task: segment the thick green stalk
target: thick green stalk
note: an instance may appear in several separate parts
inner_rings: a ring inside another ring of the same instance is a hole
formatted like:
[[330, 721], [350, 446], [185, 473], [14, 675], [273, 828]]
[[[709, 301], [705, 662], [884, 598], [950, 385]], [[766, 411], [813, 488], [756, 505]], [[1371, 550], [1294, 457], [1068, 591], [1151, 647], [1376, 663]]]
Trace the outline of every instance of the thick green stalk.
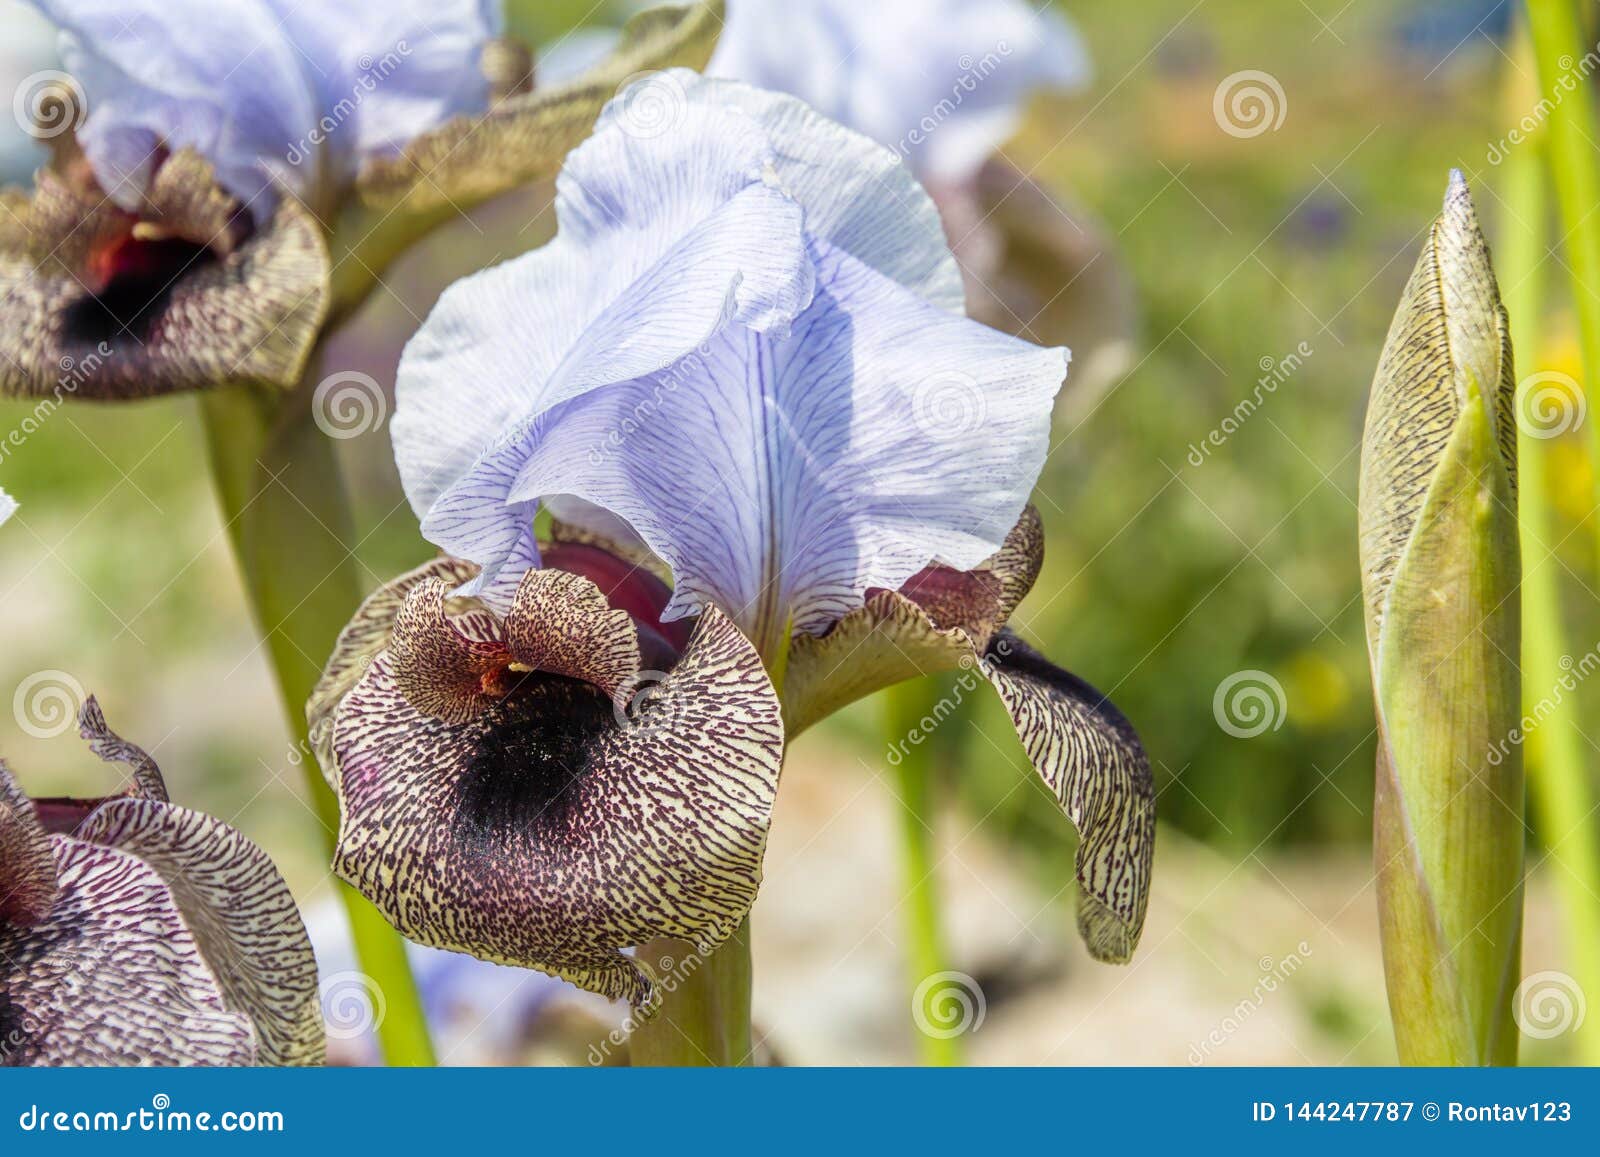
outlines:
[[[219, 498], [258, 626], [270, 655], [319, 823], [321, 839], [330, 856], [339, 826], [339, 806], [319, 772], [307, 738], [306, 703], [338, 633], [359, 602], [360, 586], [349, 548], [349, 518], [333, 445], [312, 421], [309, 387], [276, 397], [244, 385], [215, 388], [202, 396], [201, 406]], [[337, 889], [347, 911], [361, 969], [381, 993], [385, 1012], [375, 1029], [388, 1064], [429, 1066], [434, 1060], [426, 1022], [400, 937], [365, 899], [341, 883]]]
[[[932, 746], [922, 732], [922, 720], [927, 712], [931, 680], [919, 679], [894, 685], [883, 694], [884, 739], [896, 772], [896, 785], [901, 805], [901, 843], [904, 896], [907, 982], [913, 994], [923, 991], [925, 981], [947, 970], [934, 857], [935, 765]], [[958, 1037], [919, 1032], [919, 1051], [924, 1065], [946, 1067], [961, 1064], [961, 1049]], [[914, 734], [924, 741], [915, 743], [908, 740]]]
[[752, 965], [749, 940], [749, 925], [746, 919], [726, 942], [704, 955], [688, 942], [669, 939], [653, 940], [639, 951], [656, 975], [661, 1003], [638, 1014], [639, 1023], [629, 1037], [630, 1065], [637, 1066], [705, 1067], [750, 1065], [753, 1053], [751, 1022]]
[[[1570, 271], [1579, 335], [1586, 394], [1594, 396], [1590, 383], [1600, 378], [1600, 166], [1596, 150], [1597, 132], [1589, 77], [1576, 69], [1589, 53], [1577, 0], [1527, 0], [1528, 21], [1537, 64], [1541, 100], [1526, 112], [1548, 107], [1546, 148], [1561, 226], [1566, 264]], [[1600, 419], [1586, 422], [1592, 461], [1600, 466]], [[1595, 471], [1595, 497], [1600, 502], [1600, 472]]]
[[[1583, 992], [1600, 992], [1600, 872], [1594, 817], [1595, 804], [1578, 727], [1576, 689], [1562, 661], [1573, 662], [1560, 607], [1560, 566], [1550, 555], [1555, 521], [1549, 506], [1546, 467], [1550, 440], [1533, 436], [1527, 423], [1519, 423], [1519, 513], [1522, 530], [1524, 715], [1542, 720], [1526, 763], [1529, 791], [1538, 825], [1548, 844], [1564, 918], [1568, 959]], [[1514, 348], [1520, 352], [1523, 378], [1539, 370], [1546, 195], [1539, 140], [1510, 153], [1505, 160], [1502, 199], [1505, 205], [1498, 248]], [[1600, 1065], [1600, 1018], [1589, 1018], [1575, 1031], [1576, 1059], [1587, 1065]]]

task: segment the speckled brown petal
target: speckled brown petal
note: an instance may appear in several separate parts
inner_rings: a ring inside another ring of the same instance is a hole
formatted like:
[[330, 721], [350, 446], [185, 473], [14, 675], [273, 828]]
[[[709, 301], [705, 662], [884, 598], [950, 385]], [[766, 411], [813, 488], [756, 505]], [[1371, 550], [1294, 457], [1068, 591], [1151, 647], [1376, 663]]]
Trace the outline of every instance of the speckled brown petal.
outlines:
[[110, 729], [95, 697], [91, 694], [85, 700], [78, 713], [79, 733], [89, 744], [93, 752], [106, 762], [123, 764], [129, 768], [133, 782], [128, 792], [131, 797], [166, 802], [169, 798], [163, 777], [157, 764], [142, 748], [124, 740]]
[[20, 926], [36, 923], [49, 911], [57, 892], [54, 857], [48, 835], [40, 823], [32, 803], [16, 783], [4, 762], [0, 759], [0, 924], [10, 922]]
[[257, 1034], [248, 1016], [230, 1007], [167, 883], [155, 868], [125, 851], [58, 835], [51, 837], [61, 890], [46, 919], [29, 928], [0, 921], [0, 1064], [18, 1066], [250, 1065], [257, 1062]]
[[740, 923], [755, 898], [784, 744], [779, 707], [758, 655], [730, 621], [714, 607], [703, 614], [684, 657], [635, 717], [620, 716], [606, 695], [591, 685], [557, 675], [528, 673], [501, 704], [466, 724], [449, 724], [418, 713], [398, 690], [388, 654], [380, 655], [337, 710], [333, 741], [341, 777], [342, 823], [334, 867], [411, 939], [506, 963], [540, 968], [604, 995], [642, 1003], [651, 996], [652, 977], [622, 949], [667, 935], [714, 948]]
[[396, 684], [410, 705], [420, 713], [448, 723], [465, 723], [496, 704], [504, 693], [495, 676], [504, 671], [512, 658], [497, 626], [487, 638], [475, 638], [459, 629], [447, 608], [449, 586], [438, 578], [426, 578], [408, 592], [395, 621], [389, 644], [389, 655]]
[[245, 380], [287, 388], [298, 382], [326, 310], [329, 260], [321, 229], [299, 202], [285, 196], [269, 222], [246, 240], [237, 207], [217, 194], [205, 163], [185, 152], [168, 159], [156, 173], [142, 225], [94, 189], [81, 187], [48, 168], [40, 170], [31, 200], [9, 191], [0, 207], [0, 394], [122, 400]]
[[1030, 760], [1080, 834], [1075, 867], [1079, 888], [1078, 919], [1080, 931], [1092, 955], [1108, 963], [1128, 961], [1137, 944], [1145, 917], [1154, 847], [1155, 815], [1153, 782], [1147, 758], [1133, 728], [1111, 702], [1086, 683], [1049, 662], [1009, 632], [1002, 632], [989, 647], [982, 668], [1006, 706]]
[[473, 564], [443, 557], [434, 559], [372, 591], [340, 633], [320, 679], [306, 706], [310, 739], [325, 777], [334, 791], [338, 791], [338, 778], [334, 773], [330, 746], [333, 716], [341, 700], [360, 679], [376, 655], [388, 647], [397, 615], [411, 589], [433, 577], [453, 587], [467, 580], [478, 570]]
[[462, 208], [535, 180], [554, 176], [568, 152], [586, 138], [601, 110], [625, 81], [642, 73], [678, 67], [703, 68], [710, 56], [725, 16], [724, 0], [702, 0], [691, 5], [655, 7], [630, 19], [614, 52], [589, 72], [566, 84], [509, 95], [480, 117], [459, 117], [414, 140], [401, 154], [370, 161], [357, 176], [357, 192], [368, 206], [379, 210], [426, 214], [444, 208]]
[[640, 651], [636, 626], [626, 611], [613, 609], [599, 587], [587, 578], [558, 570], [532, 570], [521, 580], [507, 623], [507, 634], [515, 660], [533, 670], [567, 676], [595, 685], [623, 706], [640, 667]]
[[73, 841], [102, 846], [137, 858], [164, 881], [226, 1010], [243, 1014], [255, 1028], [256, 1048], [252, 1063], [268, 1065], [322, 1064], [324, 1043], [315, 958], [294, 899], [274, 864], [259, 847], [222, 821], [202, 813], [148, 799], [113, 800], [98, 809], [76, 830]]
[[1036, 580], [1043, 558], [1043, 530], [1037, 511], [1029, 505], [998, 552], [981, 567], [968, 573], [934, 565], [913, 576], [899, 592], [871, 591], [862, 607], [841, 618], [824, 636], [797, 635], [792, 644], [784, 686], [785, 725], [791, 738], [848, 704], [884, 688], [921, 675], [950, 670], [974, 660], [1006, 622]]

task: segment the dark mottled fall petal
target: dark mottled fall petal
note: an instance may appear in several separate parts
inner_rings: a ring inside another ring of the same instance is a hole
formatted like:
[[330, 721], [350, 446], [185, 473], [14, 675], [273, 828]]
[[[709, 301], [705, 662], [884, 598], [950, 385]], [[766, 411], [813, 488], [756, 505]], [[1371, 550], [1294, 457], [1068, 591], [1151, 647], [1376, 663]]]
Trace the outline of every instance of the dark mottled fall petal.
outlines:
[[1102, 961], [1123, 962], [1130, 958], [1142, 931], [1148, 899], [1155, 831], [1154, 783], [1145, 753], [1131, 725], [1107, 698], [1078, 678], [1050, 663], [1009, 632], [1002, 632], [989, 647], [982, 668], [1006, 706], [1032, 764], [1080, 833], [1075, 869], [1079, 887], [1078, 918], [1080, 931], [1091, 954]]
[[257, 1062], [258, 1038], [249, 1016], [229, 1004], [169, 886], [154, 867], [126, 851], [59, 835], [51, 837], [61, 889], [46, 918], [28, 927], [0, 921], [0, 1042], [0, 1064], [11, 1066], [249, 1065]]
[[[381, 653], [337, 709], [332, 740], [339, 771], [342, 818], [335, 870], [366, 895], [408, 938], [497, 961], [539, 968], [607, 996], [642, 1003], [651, 995], [652, 977], [624, 949], [666, 935], [714, 948], [740, 923], [755, 898], [784, 745], [779, 706], [757, 654], [725, 616], [711, 608], [703, 615], [681, 660], [634, 713], [625, 715], [593, 684], [542, 672], [525, 673], [493, 707], [466, 723], [448, 723], [417, 711], [397, 686], [392, 655]], [[571, 627], [557, 614], [551, 629]]]
[[709, 59], [725, 15], [723, 0], [703, 0], [688, 5], [655, 7], [632, 18], [614, 51], [594, 69], [566, 84], [513, 93], [496, 102], [482, 117], [460, 116], [417, 138], [398, 155], [372, 159], [357, 174], [357, 192], [369, 207], [383, 212], [428, 213], [467, 206], [529, 182], [553, 176], [567, 154], [588, 135], [605, 103], [615, 96], [623, 82], [640, 74], [676, 67], [702, 68]]
[[20, 926], [37, 922], [49, 911], [57, 892], [55, 865], [48, 834], [40, 823], [32, 803], [15, 782], [4, 762], [0, 759], [0, 925], [10, 922]]
[[1036, 509], [1027, 507], [998, 552], [978, 569], [967, 573], [936, 565], [923, 569], [896, 592], [870, 591], [864, 606], [844, 616], [823, 636], [798, 635], [793, 639], [784, 686], [785, 722], [790, 738], [850, 703], [906, 679], [971, 665], [1009, 618], [1036, 580], [1043, 557], [1043, 530]]
[[566, 676], [592, 684], [625, 706], [627, 691], [640, 670], [640, 651], [635, 623], [626, 611], [612, 608], [603, 592], [589, 578], [557, 570], [531, 570], [519, 585], [507, 624], [507, 634], [516, 662], [533, 670]]
[[[251, 1064], [305, 1065], [322, 1063], [324, 1039], [315, 957], [292, 894], [271, 860], [259, 847], [222, 821], [203, 813], [149, 799], [115, 799], [96, 810], [71, 837], [74, 842], [98, 845], [136, 858], [163, 880], [225, 1010], [243, 1014], [254, 1027], [255, 1049]], [[159, 957], [154, 945], [144, 945], [141, 951]]]
[[411, 590], [428, 579], [437, 579], [454, 588], [472, 576], [478, 568], [462, 561], [440, 556], [384, 584], [367, 597], [339, 635], [321, 677], [306, 706], [311, 743], [330, 786], [338, 792], [338, 778], [334, 773], [330, 743], [333, 717], [340, 701], [365, 673], [372, 660], [388, 646], [398, 614]]
[[388, 650], [397, 687], [413, 709], [432, 718], [451, 723], [465, 723], [497, 704], [505, 692], [497, 678], [510, 664], [511, 654], [496, 625], [480, 639], [458, 627], [458, 617], [447, 610], [449, 586], [438, 578], [428, 578], [410, 589], [395, 619]]
[[78, 712], [79, 734], [88, 741], [92, 751], [106, 762], [124, 764], [130, 771], [133, 782], [128, 794], [133, 797], [165, 803], [169, 798], [163, 777], [157, 764], [143, 749], [123, 739], [110, 729], [95, 696], [89, 695]]
[[238, 205], [215, 190], [207, 165], [192, 154], [179, 153], [163, 161], [137, 218], [94, 189], [48, 168], [40, 170], [32, 199], [9, 190], [0, 202], [0, 394], [122, 400], [242, 380], [286, 387], [298, 382], [325, 313], [330, 262], [320, 226], [294, 198], [285, 198], [259, 230], [251, 230]]

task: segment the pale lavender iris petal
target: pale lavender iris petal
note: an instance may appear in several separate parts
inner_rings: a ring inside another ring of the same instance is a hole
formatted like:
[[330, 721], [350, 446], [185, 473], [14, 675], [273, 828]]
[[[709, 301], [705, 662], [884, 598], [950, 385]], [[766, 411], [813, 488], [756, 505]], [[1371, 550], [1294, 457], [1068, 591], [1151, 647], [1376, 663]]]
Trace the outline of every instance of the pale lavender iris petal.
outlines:
[[158, 147], [192, 147], [213, 164], [220, 185], [249, 205], [258, 221], [266, 219], [275, 200], [274, 178], [305, 200], [316, 201], [328, 185], [346, 181], [363, 156], [393, 151], [446, 118], [484, 106], [489, 92], [477, 64], [483, 45], [499, 29], [498, 4], [482, 0], [360, 0], [335, 5], [289, 0], [31, 0], [62, 31], [63, 62], [84, 90], [88, 114], [79, 135], [99, 181], [121, 205], [134, 208], [149, 179]]
[[[889, 152], [785, 97], [679, 72], [655, 80], [682, 98], [669, 134], [642, 137], [630, 130], [627, 93], [609, 108], [595, 137], [570, 159], [559, 201], [560, 231], [549, 247], [462, 282], [447, 294], [402, 357], [394, 438], [402, 478], [429, 540], [484, 569], [466, 589], [495, 600], [537, 556], [530, 524], [538, 501], [572, 495], [625, 520], [674, 569], [674, 617], [716, 602], [764, 647], [789, 628], [821, 632], [874, 586], [897, 587], [933, 559], [971, 568], [994, 552], [1019, 515], [1046, 451], [1050, 404], [1065, 375], [1066, 351], [1040, 349], [969, 322], [960, 313], [960, 279], [929, 197]], [[747, 162], [763, 155], [759, 179]]]
[[929, 183], [963, 182], [1015, 131], [1026, 96], [1036, 88], [1079, 88], [1089, 77], [1088, 56], [1074, 28], [1058, 13], [1023, 0], [730, 0], [728, 21], [708, 71], [799, 96], [826, 115], [893, 148]]
[[869, 587], [897, 588], [933, 559], [967, 570], [989, 557], [1019, 516], [1048, 449], [1048, 414], [1066, 371], [1066, 352], [1036, 347], [938, 309], [826, 242], [813, 242], [819, 292], [786, 338], [729, 328], [708, 350], [671, 369], [572, 401], [549, 413], [521, 444], [500, 451], [497, 467], [522, 463], [511, 499], [527, 502], [563, 490], [625, 518], [675, 573], [675, 591], [665, 619], [693, 613], [707, 600], [722, 606], [761, 648], [779, 642], [787, 629], [818, 634], [861, 602]]
[[290, 143], [311, 132], [319, 112], [300, 57], [281, 29], [279, 16], [262, 0], [36, 0], [38, 9], [61, 28], [63, 63], [84, 90], [88, 114], [79, 138], [103, 187], [118, 203], [130, 208], [139, 202], [157, 147], [192, 147], [214, 164], [219, 182], [245, 202], [261, 196], [270, 179], [259, 158], [282, 156]]

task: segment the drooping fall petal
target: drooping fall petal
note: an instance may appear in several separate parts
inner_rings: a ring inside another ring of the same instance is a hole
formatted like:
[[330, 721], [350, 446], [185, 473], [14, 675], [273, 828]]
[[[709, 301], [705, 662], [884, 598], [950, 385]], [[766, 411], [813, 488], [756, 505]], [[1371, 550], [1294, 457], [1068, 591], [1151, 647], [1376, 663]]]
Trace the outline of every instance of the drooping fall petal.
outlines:
[[[664, 935], [693, 941], [708, 952], [733, 932], [754, 900], [784, 745], [780, 708], [757, 654], [729, 620], [713, 609], [704, 614], [671, 672], [641, 672], [633, 622], [585, 578], [550, 569], [527, 573], [501, 632], [490, 638], [460, 620], [485, 613], [470, 601], [447, 608], [443, 576], [413, 573], [385, 643], [333, 708], [327, 748], [343, 811], [335, 867], [412, 940], [554, 973], [601, 994], [643, 1003], [651, 997], [653, 978], [625, 949]], [[330, 684], [346, 684], [353, 659], [337, 656]], [[319, 692], [312, 715], [327, 718], [329, 697]], [[614, 692], [653, 682], [629, 702]], [[346, 640], [373, 644], [373, 633], [362, 627]]]
[[1373, 382], [1362, 454], [1360, 520], [1367, 630], [1379, 731], [1375, 827], [1375, 853], [1388, 990], [1400, 1055], [1407, 1063], [1514, 1063], [1518, 1043], [1510, 1002], [1520, 974], [1524, 830], [1520, 722], [1518, 554], [1512, 352], [1489, 257], [1463, 178], [1456, 175], [1401, 300]]
[[218, 819], [168, 803], [159, 771], [147, 753], [110, 732], [92, 696], [80, 713], [80, 727], [98, 755], [134, 768], [134, 787], [126, 794], [100, 801], [30, 801], [0, 767], [0, 892], [13, 898], [0, 906], [0, 1058], [6, 1064], [83, 1065], [177, 1064], [292, 1065], [321, 1063], [324, 1041], [315, 960], [293, 899], [272, 863], [260, 849]]
[[[11, 191], [0, 193], [0, 394], [98, 399], [135, 398], [235, 381], [286, 387], [298, 381], [325, 314], [328, 258], [320, 227], [297, 201], [284, 199], [263, 225], [238, 242], [233, 232], [238, 205], [205, 196], [213, 187], [210, 167], [194, 153], [181, 151], [163, 162], [142, 217], [123, 211], [97, 190], [49, 169], [41, 170], [31, 199]], [[160, 227], [155, 235], [142, 232], [141, 220]]]

